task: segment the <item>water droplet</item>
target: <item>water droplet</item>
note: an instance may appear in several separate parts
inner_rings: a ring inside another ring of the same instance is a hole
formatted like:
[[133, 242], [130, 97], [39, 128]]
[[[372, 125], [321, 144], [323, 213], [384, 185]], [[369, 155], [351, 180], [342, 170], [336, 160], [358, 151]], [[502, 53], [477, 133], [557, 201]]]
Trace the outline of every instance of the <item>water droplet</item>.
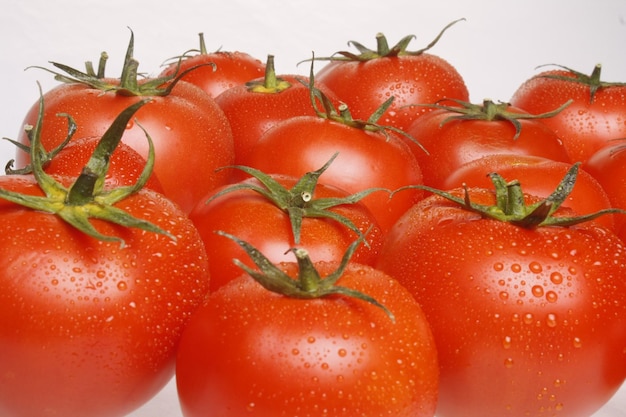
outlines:
[[344, 348], [338, 350], [338, 354], [340, 357], [344, 357], [348, 354], [347, 353], [346, 349], [342, 349]]
[[509, 349], [510, 348], [512, 344], [512, 340], [510, 336], [506, 336], [503, 341], [503, 346], [505, 349]]
[[576, 337], [573, 340], [573, 344], [575, 348], [581, 348], [582, 346], [582, 342], [580, 338]]
[[119, 281], [117, 284], [117, 286], [118, 290], [123, 291], [125, 291], [127, 288], [127, 283], [124, 281]]
[[553, 303], [557, 301], [558, 299], [558, 295], [553, 291], [548, 291], [546, 294], [546, 300], [549, 302]]
[[300, 351], [296, 348], [295, 348], [293, 349], [292, 349], [291, 353], [294, 355], [299, 355]]
[[523, 316], [523, 319], [524, 323], [529, 324], [533, 323], [534, 317], [532, 313], [527, 313]]
[[504, 301], [508, 300], [509, 297], [509, 293], [505, 291], [501, 291], [499, 294], [499, 298]]
[[521, 265], [517, 264], [512, 264], [511, 267], [511, 271], [515, 273], [518, 273], [522, 271]]
[[544, 294], [544, 288], [540, 285], [534, 285], [531, 290], [533, 295], [536, 297], [542, 297]]
[[502, 271], [504, 269], [504, 265], [502, 263], [498, 262], [496, 263], [495, 263], [493, 267], [495, 271]]
[[536, 262], [531, 262], [529, 265], [529, 267], [530, 271], [537, 274], [542, 272], [542, 267], [540, 263]]
[[514, 364], [514, 360], [513, 359], [509, 357], [504, 360], [504, 366], [507, 368], [512, 368]]
[[550, 276], [550, 279], [552, 283], [557, 285], [562, 283], [563, 281], [563, 277], [561, 273], [557, 272], [553, 272]]
[[106, 271], [102, 270], [98, 270], [96, 273], [97, 278], [102, 279], [106, 277]]
[[557, 323], [557, 319], [555, 314], [551, 313], [549, 314], [548, 314], [546, 318], [546, 322], [547, 326], [552, 328], [556, 327]]
[[310, 336], [307, 338], [307, 342], [313, 344], [311, 343], [315, 343], [316, 339], [314, 338], [316, 337]]
[[58, 279], [52, 279], [51, 281], [51, 285], [55, 286], [58, 285], [59, 282]]

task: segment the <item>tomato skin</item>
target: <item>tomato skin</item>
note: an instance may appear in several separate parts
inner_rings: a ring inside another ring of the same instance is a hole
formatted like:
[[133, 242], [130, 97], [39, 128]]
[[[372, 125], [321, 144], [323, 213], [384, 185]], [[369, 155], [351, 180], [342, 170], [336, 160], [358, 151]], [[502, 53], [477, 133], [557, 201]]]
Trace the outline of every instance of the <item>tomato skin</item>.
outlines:
[[[584, 169], [588, 171], [601, 185], [606, 192], [610, 201], [614, 207], [626, 210], [626, 193], [623, 192], [626, 187], [626, 148], [621, 140], [609, 144], [594, 153], [583, 165]], [[626, 215], [622, 214], [615, 214], [616, 232], [622, 239], [626, 241]]]
[[[467, 212], [438, 197], [427, 197], [406, 213], [388, 235], [377, 267], [394, 277], [413, 294], [422, 307], [431, 326], [438, 348], [441, 369], [440, 396], [437, 415], [442, 417], [463, 415], [468, 417], [565, 415], [575, 417], [591, 416], [614, 394], [626, 377], [626, 280], [626, 266], [621, 260], [626, 255], [623, 243], [610, 231], [592, 223], [568, 227], [541, 227], [531, 230], [492, 220], [482, 219], [478, 214]], [[470, 200], [482, 204], [494, 204], [495, 198], [491, 191], [470, 188]]]
[[[196, 230], [180, 209], [159, 193], [145, 189], [115, 205], [134, 215], [148, 220], [169, 231], [177, 237], [176, 242], [165, 236], [128, 229], [95, 220], [94, 224], [101, 232], [122, 237], [127, 245], [121, 249], [118, 242], [100, 242], [69, 226], [54, 215], [24, 208], [0, 199], [0, 228], [4, 237], [0, 242], [0, 349], [0, 415], [10, 417], [82, 416], [107, 417], [126, 415], [152, 398], [173, 377], [175, 352], [183, 328], [196, 308], [202, 303], [208, 290], [209, 281], [206, 254]], [[31, 176], [2, 176], [0, 187], [34, 195], [42, 194]]]
[[[306, 247], [312, 261], [340, 261], [348, 247], [359, 237], [344, 225], [332, 220], [317, 218], [303, 218], [300, 245], [295, 244], [289, 216], [270, 201], [256, 192], [249, 190], [238, 190], [217, 198], [208, 203], [201, 201], [189, 215], [201, 235], [208, 254], [211, 277], [211, 292], [242, 274], [241, 269], [231, 261], [235, 258], [254, 268], [254, 264], [239, 245], [215, 233], [220, 230], [239, 237], [253, 245], [274, 263], [295, 261], [293, 254], [289, 249], [298, 246]], [[361, 245], [354, 254], [352, 261], [373, 266], [377, 258], [383, 239], [383, 234], [371, 213], [360, 203], [338, 206], [330, 210], [350, 219], [364, 235], [371, 228], [366, 238], [369, 246]], [[313, 198], [342, 198], [348, 196], [347, 192], [325, 184], [317, 184]], [[295, 185], [297, 179], [284, 176], [272, 176], [289, 190]], [[256, 179], [247, 179], [244, 183], [260, 185]], [[214, 191], [216, 193], [230, 186], [225, 186]]]
[[[388, 132], [388, 137], [381, 132], [371, 132], [349, 126], [315, 116], [298, 116], [282, 122], [265, 132], [251, 151], [248, 160], [243, 163], [267, 173], [274, 173], [299, 177], [322, 166], [337, 152], [337, 157], [320, 179], [320, 182], [333, 185], [350, 193], [360, 192], [368, 188], [382, 187], [392, 191], [404, 186], [422, 184], [422, 173], [416, 159], [406, 144], [392, 132]], [[423, 191], [416, 189], [396, 193], [391, 199], [387, 192], [375, 192], [361, 200], [374, 216], [383, 231], [387, 231], [396, 219], [423, 196]]]
[[[507, 120], [451, 120], [441, 125], [449, 117], [459, 115], [445, 109], [437, 109], [415, 121], [406, 131], [427, 150], [428, 154], [406, 139], [414, 152], [422, 170], [425, 184], [435, 188], [442, 188], [446, 177], [463, 164], [485, 156], [499, 153], [504, 154], [529, 155], [539, 156], [557, 161], [570, 162], [569, 157], [558, 136], [538, 120], [520, 119], [521, 128], [519, 136], [515, 139], [515, 126]], [[520, 109], [508, 107], [508, 112], [525, 113]]]
[[[87, 137], [74, 139], [63, 148], [45, 167], [45, 172], [50, 175], [63, 175], [75, 178], [79, 175], [94, 151], [100, 139], [99, 137]], [[146, 160], [136, 151], [124, 143], [119, 143], [110, 158], [110, 164], [105, 179], [106, 187], [111, 188], [134, 185], [140, 176], [146, 164]], [[144, 187], [163, 193], [163, 188], [156, 176], [152, 174]]]
[[[135, 120], [144, 127], [153, 140], [156, 154], [154, 172], [163, 187], [165, 195], [178, 204], [187, 212], [210, 190], [223, 184], [229, 180], [226, 172], [214, 170], [234, 162], [234, 148], [231, 129], [223, 112], [211, 98], [199, 88], [180, 80], [169, 95], [163, 97], [151, 96], [152, 101], [137, 111]], [[126, 96], [90, 88], [80, 84], [64, 84], [53, 88], [44, 94], [44, 111], [41, 142], [45, 149], [52, 149], [64, 140], [67, 134], [67, 120], [63, 117], [57, 117], [57, 113], [66, 113], [73, 117], [77, 125], [75, 137], [101, 137], [119, 113], [132, 104], [146, 98], [142, 96]], [[137, 151], [142, 157], [147, 158], [148, 144], [144, 131], [135, 123], [131, 123], [121, 140]], [[39, 109], [36, 102], [25, 117], [24, 124], [35, 125]], [[27, 155], [20, 151], [16, 156], [16, 168], [28, 163]], [[29, 144], [23, 131], [18, 137], [19, 142]]]
[[[461, 187], [465, 184], [469, 187], [491, 188], [493, 184], [488, 174], [494, 172], [500, 174], [506, 181], [519, 180], [523, 191], [528, 194], [543, 198], [546, 198], [555, 191], [561, 180], [570, 168], [572, 164], [529, 155], [516, 155], [494, 154], [463, 164], [444, 180], [442, 189], [446, 190]], [[569, 207], [579, 214], [588, 214], [613, 207], [609, 197], [604, 189], [592, 175], [581, 168], [578, 173], [573, 190], [563, 203], [563, 207]], [[606, 214], [593, 221], [615, 231], [615, 219], [618, 215]]]
[[[408, 293], [391, 278], [366, 266], [351, 263], [337, 284], [359, 290], [372, 296], [388, 307], [396, 317], [395, 323], [380, 309], [357, 299], [331, 297], [309, 300], [290, 298], [267, 291], [247, 276], [240, 277], [211, 294], [206, 304], [197, 311], [183, 335], [178, 353], [177, 366], [177, 388], [184, 417], [195, 417], [211, 415], [248, 416], [251, 412], [260, 417], [324, 416], [353, 416], [358, 415], [412, 417], [433, 417], [436, 402], [438, 373], [436, 352], [428, 326], [419, 307]], [[323, 276], [336, 268], [336, 264], [316, 263]], [[283, 268], [293, 270], [293, 266], [283, 264]]]
[[[181, 77], [181, 79], [197, 86], [214, 98], [223, 92], [227, 90], [262, 76], [266, 65], [261, 61], [245, 52], [235, 51], [214, 51], [216, 52], [203, 53], [186, 58], [181, 61], [178, 73], [185, 71], [197, 66]], [[174, 62], [166, 67], [159, 76], [163, 77], [176, 75], [178, 62]]]
[[469, 93], [463, 78], [451, 64], [437, 55], [423, 53], [415, 56], [382, 57], [363, 62], [347, 61], [332, 61], [320, 69], [315, 76], [316, 84], [327, 86], [346, 102], [353, 116], [358, 119], [366, 120], [388, 99], [393, 96], [395, 101], [379, 120], [379, 124], [393, 126], [404, 131], [417, 118], [431, 111], [429, 107], [408, 106], [414, 104], [431, 104], [446, 98], [451, 98], [469, 102]]
[[542, 75], [559, 75], [567, 77], [575, 76], [570, 71], [556, 70], [543, 72], [523, 82], [513, 94], [510, 103], [531, 113], [540, 113], [544, 111], [549, 111], [562, 105], [569, 100], [573, 100], [570, 105], [554, 117], [545, 119], [544, 123], [558, 134], [562, 140], [573, 162], [584, 162], [596, 151], [606, 144], [608, 140], [626, 137], [626, 122], [623, 117], [626, 112], [626, 86], [615, 86], [597, 89], [592, 103], [590, 99], [590, 86], [578, 83], [546, 78]]
[[[296, 75], [285, 74], [277, 77], [289, 83], [290, 87], [278, 92], [260, 92], [250, 91], [246, 85], [235, 86], [222, 93], [215, 99], [226, 115], [230, 123], [232, 129], [235, 148], [235, 163], [239, 164], [246, 159], [248, 153], [264, 132], [279, 122], [292, 117], [307, 115], [313, 116], [316, 114], [311, 100], [309, 88], [300, 81], [308, 82], [308, 78]], [[333, 92], [324, 87], [316, 87], [333, 103], [338, 104], [339, 100]], [[255, 79], [250, 82], [261, 82], [263, 79]]]

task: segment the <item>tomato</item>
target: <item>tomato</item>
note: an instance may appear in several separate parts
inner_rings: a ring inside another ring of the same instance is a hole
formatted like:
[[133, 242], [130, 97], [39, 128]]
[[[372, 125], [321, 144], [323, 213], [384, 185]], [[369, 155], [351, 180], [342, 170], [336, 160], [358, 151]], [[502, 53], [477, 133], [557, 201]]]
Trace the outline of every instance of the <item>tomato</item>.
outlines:
[[[504, 177], [507, 181], [518, 180], [526, 193], [546, 199], [556, 188], [571, 166], [572, 164], [529, 155], [517, 155], [495, 154], [486, 156], [462, 165], [443, 181], [442, 189], [447, 189], [459, 188], [465, 184], [469, 187], [476, 187], [489, 188], [492, 184], [488, 176], [489, 173], [496, 172]], [[579, 214], [588, 214], [613, 207], [607, 193], [597, 180], [582, 168], [578, 173], [574, 188], [563, 203], [563, 207], [569, 207]], [[610, 229], [615, 229], [615, 220], [621, 215], [614, 215], [606, 214], [594, 220]]]
[[542, 123], [544, 119], [537, 115], [530, 115], [522, 110], [503, 103], [498, 104], [486, 99], [481, 105], [458, 102], [463, 107], [449, 107], [445, 106], [417, 119], [405, 132], [410, 135], [426, 149], [428, 154], [412, 142], [407, 141], [412, 148], [421, 167], [425, 184], [437, 188], [443, 188], [443, 184], [448, 176], [463, 164], [493, 154], [533, 155], [563, 162], [570, 162], [565, 148], [557, 135]]
[[[584, 169], [590, 173], [600, 184], [607, 193], [609, 199], [614, 207], [626, 209], [626, 194], [624, 190], [626, 186], [626, 148], [623, 141], [613, 141], [594, 153], [583, 165]], [[616, 215], [615, 218], [617, 234], [626, 241], [626, 217], [622, 215]]]
[[[210, 295], [208, 300], [194, 315], [181, 340], [176, 367], [176, 382], [183, 415], [187, 417], [214, 415], [234, 417], [254, 415], [261, 417], [324, 416], [367, 416], [432, 417], [435, 409], [438, 379], [437, 354], [428, 325], [419, 306], [406, 290], [390, 277], [370, 267], [350, 262], [339, 276], [337, 285], [366, 294], [386, 306], [395, 318], [394, 322], [377, 306], [350, 296], [338, 294], [311, 299], [299, 299], [268, 291], [248, 276], [241, 276]], [[308, 265], [314, 267], [325, 281], [337, 272], [337, 263], [322, 262]], [[289, 282], [297, 273], [294, 263], [284, 263], [280, 266]]]
[[[186, 73], [180, 78], [199, 87], [213, 98], [228, 89], [243, 84], [252, 79], [258, 78], [263, 75], [265, 66], [261, 61], [247, 53], [238, 51], [231, 52], [218, 50], [211, 52], [207, 51], [203, 34], [199, 33], [201, 49], [189, 51], [175, 62], [171, 63], [161, 72], [160, 77], [172, 77], [179, 73]], [[188, 55], [189, 52], [199, 52], [195, 55]]]
[[438, 56], [427, 52], [451, 25], [450, 23], [429, 46], [417, 51], [406, 51], [407, 46], [414, 36], [407, 36], [390, 48], [384, 35], [380, 33], [376, 35], [377, 51], [370, 50], [353, 41], [349, 42], [358, 48], [360, 53], [340, 52], [327, 59], [331, 61], [317, 72], [316, 79], [320, 86], [326, 86], [348, 104], [354, 117], [364, 119], [368, 118], [388, 97], [395, 97], [394, 102], [381, 118], [381, 123], [405, 130], [412, 121], [431, 110], [426, 107], [412, 107], [407, 105], [438, 102], [443, 99], [452, 98], [469, 101], [469, 93], [462, 76], [449, 62]]
[[[266, 66], [266, 72], [264, 77], [251, 80], [244, 85], [235, 86], [225, 91], [216, 97], [216, 102], [221, 107], [229, 121], [232, 130], [235, 149], [235, 163], [239, 164], [246, 156], [259, 138], [265, 131], [280, 121], [296, 116], [307, 115], [315, 115], [313, 104], [307, 84], [311, 81], [307, 77], [291, 74], [276, 75], [274, 71], [274, 58], [270, 54]], [[330, 90], [324, 87], [319, 88], [333, 103], [338, 104], [339, 100]]]
[[[241, 269], [231, 262], [233, 258], [245, 259], [245, 252], [236, 244], [214, 233], [220, 230], [236, 235], [257, 247], [274, 263], [296, 260], [288, 249], [300, 245], [305, 246], [313, 261], [339, 261], [348, 247], [358, 236], [349, 226], [332, 217], [341, 215], [359, 232], [367, 235], [368, 246], [361, 246], [354, 255], [354, 262], [371, 265], [375, 263], [383, 239], [383, 235], [372, 214], [359, 202], [349, 201], [347, 192], [326, 184], [316, 184], [305, 189], [297, 185], [301, 181], [293, 177], [274, 175], [270, 179], [282, 188], [282, 192], [273, 191], [273, 195], [279, 197], [277, 202], [249, 187], [257, 187], [272, 193], [256, 177], [215, 190], [209, 201], [201, 201], [189, 215], [199, 231], [205, 245], [210, 262], [211, 290], [215, 290], [241, 274]], [[328, 210], [325, 206], [331, 199], [339, 199]], [[300, 221], [297, 232], [294, 232], [294, 222]], [[308, 195], [304, 200], [296, 198], [302, 193]], [[297, 220], [293, 219], [293, 211], [300, 213]], [[218, 194], [232, 187], [232, 191], [222, 195]]]
[[[523, 227], [463, 208], [464, 192], [457, 189], [451, 193], [460, 198], [461, 206], [438, 195], [427, 197], [407, 212], [388, 234], [377, 267], [395, 278], [411, 292], [424, 310], [437, 344], [441, 371], [438, 417], [528, 416], [565, 415], [569, 417], [588, 417], [600, 408], [619, 388], [626, 376], [626, 264], [622, 261], [626, 255], [623, 243], [610, 230], [592, 222], [564, 226]], [[467, 191], [471, 203], [492, 206], [496, 200], [494, 191], [475, 188]], [[574, 215], [568, 208], [562, 207], [552, 214], [556, 217]], [[529, 204], [537, 201], [531, 195], [522, 194]]]
[[[197, 231], [184, 212], [161, 194], [148, 189], [130, 190], [123, 188], [90, 194], [88, 190], [94, 176], [103, 181], [102, 158], [77, 178], [44, 175], [36, 157], [32, 175], [0, 176], [0, 253], [0, 414], [4, 416], [40, 417], [45, 416], [80, 416], [109, 417], [126, 415], [153, 397], [173, 377], [176, 350], [182, 331], [192, 314], [205, 298], [209, 284], [207, 256]], [[16, 200], [13, 191], [21, 194]]]
[[572, 161], [584, 162], [596, 151], [605, 145], [609, 140], [626, 137], [626, 121], [624, 117], [626, 110], [626, 83], [612, 83], [600, 81], [601, 66], [597, 65], [589, 76], [565, 67], [542, 72], [522, 83], [514, 93], [510, 100], [511, 104], [532, 113], [546, 111], [559, 106], [568, 100], [572, 100], [572, 104], [556, 116], [545, 120], [544, 123], [558, 134], [567, 150]]
[[[98, 144], [100, 137], [86, 137], [71, 140], [45, 164], [45, 171], [52, 175], [67, 175], [73, 177], [78, 176]], [[111, 156], [109, 169], [105, 180], [107, 187], [113, 188], [125, 185], [132, 185], [136, 182], [143, 171], [146, 161], [137, 151], [124, 143], [120, 143]], [[163, 188], [155, 175], [151, 175], [145, 187], [163, 194]]]
[[[339, 153], [334, 162], [324, 174], [323, 183], [332, 185], [351, 193], [356, 193], [371, 188], [383, 188], [394, 190], [407, 185], [422, 184], [422, 176], [420, 168], [410, 149], [398, 135], [391, 131], [373, 131], [348, 125], [337, 121], [316, 116], [297, 116], [279, 123], [264, 133], [250, 152], [249, 157], [242, 163], [267, 173], [281, 174], [298, 177], [323, 165], [336, 153]], [[383, 232], [389, 229], [396, 219], [423, 196], [423, 191], [416, 189], [395, 193], [393, 199], [386, 193], [373, 193], [360, 200], [370, 210]]]
[[[145, 128], [153, 139], [156, 153], [154, 172], [162, 185], [165, 195], [178, 204], [187, 212], [210, 190], [226, 183], [229, 179], [226, 172], [216, 172], [217, 168], [231, 164], [234, 160], [234, 146], [232, 142], [232, 133], [226, 117], [214, 100], [198, 87], [183, 81], [176, 82], [170, 90], [166, 90], [173, 84], [162, 81], [168, 87], [154, 86], [155, 79], [144, 79], [133, 82], [126, 78], [92, 80], [96, 87], [80, 82], [61, 84], [44, 93], [45, 109], [41, 138], [43, 146], [47, 149], [52, 149], [66, 138], [67, 124], [65, 118], [55, 116], [62, 113], [71, 115], [78, 125], [75, 137], [101, 136], [121, 110], [145, 98], [152, 98], [151, 102], [139, 110], [136, 115], [137, 123], [130, 121], [122, 140], [146, 159], [148, 150], [144, 133], [138, 123]], [[38, 115], [38, 106], [36, 102], [25, 116], [24, 124], [34, 125]], [[28, 163], [27, 157], [20, 151], [16, 159], [18, 168]], [[19, 142], [28, 144], [27, 134], [23, 133], [17, 138]], [[136, 83], [135, 90], [128, 91]], [[132, 59], [125, 64], [132, 65]]]

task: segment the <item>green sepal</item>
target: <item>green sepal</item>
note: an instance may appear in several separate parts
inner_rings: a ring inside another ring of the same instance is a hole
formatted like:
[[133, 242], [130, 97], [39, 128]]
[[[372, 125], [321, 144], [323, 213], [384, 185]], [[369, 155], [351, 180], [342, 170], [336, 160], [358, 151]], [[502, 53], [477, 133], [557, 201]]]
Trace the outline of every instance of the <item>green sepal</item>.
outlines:
[[289, 215], [294, 240], [295, 244], [300, 244], [301, 228], [303, 218], [324, 218], [336, 221], [350, 229], [360, 237], [362, 233], [354, 223], [346, 217], [328, 210], [336, 206], [356, 203], [373, 192], [381, 191], [392, 192], [383, 188], [371, 188], [340, 198], [313, 198], [319, 178], [328, 168], [339, 154], [335, 153], [322, 167], [317, 170], [305, 173], [291, 189], [287, 189], [271, 176], [257, 169], [251, 167], [238, 165], [224, 167], [220, 169], [228, 168], [241, 170], [260, 182], [262, 186], [245, 182], [240, 182], [221, 190], [210, 197], [206, 202], [207, 204], [219, 197], [231, 192], [241, 190], [249, 190], [254, 191], [273, 203], [275, 206]]
[[289, 276], [252, 245], [230, 234], [220, 231], [215, 232], [234, 241], [244, 250], [259, 269], [250, 268], [238, 259], [233, 259], [234, 263], [248, 274], [261, 285], [269, 291], [293, 298], [304, 299], [313, 299], [336, 295], [341, 295], [362, 300], [382, 309], [394, 323], [395, 317], [392, 312], [371, 296], [350, 288], [336, 285], [343, 274], [359, 244], [364, 242], [364, 235], [361, 236], [350, 245], [344, 254], [338, 268], [326, 277], [322, 278], [305, 249], [299, 248], [290, 248], [296, 257], [298, 268], [298, 275], [295, 280]]

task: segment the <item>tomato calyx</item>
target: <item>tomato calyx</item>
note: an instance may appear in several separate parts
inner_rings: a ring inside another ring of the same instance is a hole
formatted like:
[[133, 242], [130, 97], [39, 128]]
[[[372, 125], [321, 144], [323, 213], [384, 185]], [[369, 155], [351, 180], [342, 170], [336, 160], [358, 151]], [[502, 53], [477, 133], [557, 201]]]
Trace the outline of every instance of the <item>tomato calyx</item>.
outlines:
[[609, 82], [601, 81], [601, 76], [602, 64], [596, 64], [590, 75], [586, 74], [558, 64], [545, 64], [536, 68], [538, 68], [553, 65], [569, 72], [571, 76], [555, 74], [541, 74], [536, 76], [538, 77], [576, 83], [588, 86], [590, 89], [590, 104], [593, 103], [596, 94], [599, 90], [612, 87], [622, 87], [626, 86], [626, 83], [622, 82]]
[[364, 235], [362, 235], [350, 245], [344, 254], [338, 268], [323, 279], [305, 249], [296, 247], [288, 250], [295, 254], [298, 266], [298, 273], [295, 280], [275, 265], [257, 249], [250, 244], [232, 235], [222, 231], [215, 232], [234, 241], [244, 250], [259, 269], [250, 268], [238, 259], [233, 259], [233, 262], [267, 290], [288, 297], [302, 299], [316, 299], [334, 295], [346, 296], [367, 302], [383, 310], [394, 323], [396, 318], [389, 309], [372, 297], [359, 291], [346, 287], [336, 285], [360, 243], [364, 242]]
[[600, 210], [590, 214], [571, 216], [554, 216], [555, 211], [559, 208], [573, 190], [581, 163], [578, 162], [572, 165], [553, 193], [544, 199], [529, 205], [525, 201], [525, 196], [518, 180], [507, 182], [503, 177], [496, 173], [490, 173], [489, 176], [494, 185], [496, 198], [496, 205], [485, 205], [472, 202], [467, 186], [463, 184], [464, 192], [463, 199], [448, 192], [430, 187], [419, 185], [414, 186], [428, 191], [458, 204], [464, 209], [479, 214], [483, 217], [509, 223], [529, 229], [546, 226], [557, 226], [566, 227], [590, 221], [606, 214], [617, 213], [626, 214], [626, 210], [614, 208]]
[[113, 91], [117, 94], [124, 96], [168, 96], [176, 84], [183, 76], [199, 67], [211, 65], [215, 70], [215, 65], [211, 63], [200, 64], [181, 72], [177, 69], [172, 75], [154, 78], [145, 78], [141, 79], [138, 70], [139, 62], [133, 57], [134, 49], [134, 34], [131, 29], [131, 34], [124, 61], [120, 78], [114, 79], [105, 77], [105, 65], [108, 55], [104, 52], [102, 53], [97, 74], [93, 69], [91, 62], [86, 62], [86, 72], [75, 69], [67, 65], [55, 62], [50, 63], [62, 72], [58, 72], [44, 67], [37, 66], [29, 67], [41, 69], [53, 73], [56, 81], [72, 84], [76, 83], [86, 85], [92, 88], [106, 92]]
[[348, 228], [361, 237], [363, 234], [351, 220], [335, 212], [328, 210], [336, 206], [356, 203], [371, 193], [378, 191], [385, 191], [390, 193], [392, 191], [382, 188], [371, 188], [343, 197], [314, 198], [314, 194], [319, 178], [328, 168], [339, 154], [335, 153], [327, 163], [317, 170], [308, 172], [301, 177], [291, 189], [286, 188], [271, 176], [257, 169], [247, 166], [235, 165], [222, 168], [233, 168], [243, 171], [260, 182], [262, 186], [247, 182], [241, 182], [228, 187], [214, 194], [207, 200], [206, 204], [225, 194], [239, 190], [251, 190], [260, 194], [289, 216], [295, 244], [300, 244], [302, 220], [307, 217], [316, 218], [326, 218], [340, 223]]
[[[336, 107], [328, 97], [314, 85], [314, 64], [315, 56], [311, 61], [311, 65], [308, 83], [302, 79], [298, 79], [300, 82], [308, 87], [310, 92], [310, 99], [314, 110], [318, 117], [348, 126], [354, 128], [376, 133], [380, 133], [384, 135], [386, 139], [389, 139], [389, 131], [405, 137], [414, 143], [428, 155], [428, 151], [414, 137], [403, 130], [394, 126], [378, 124], [378, 121], [389, 108], [392, 104], [395, 98], [393, 95], [382, 103], [367, 120], [358, 119], [354, 119], [350, 112], [348, 105], [342, 102]], [[318, 102], [322, 104], [322, 108], [319, 107]]]
[[422, 54], [429, 50], [436, 45], [443, 35], [445, 31], [455, 24], [466, 19], [462, 18], [451, 22], [445, 26], [435, 38], [424, 48], [414, 51], [407, 51], [407, 47], [412, 40], [417, 37], [414, 35], [408, 35], [399, 40], [394, 46], [390, 47], [386, 36], [382, 33], [376, 33], [376, 39], [377, 45], [375, 50], [366, 47], [362, 44], [356, 41], [349, 41], [347, 45], [353, 46], [358, 50], [358, 54], [348, 51], [339, 51], [328, 57], [314, 58], [318, 60], [331, 61], [351, 61], [364, 62], [375, 59], [388, 57], [409, 56], [417, 56]]
[[515, 127], [514, 141], [518, 138], [521, 133], [522, 126], [519, 120], [528, 119], [539, 119], [553, 117], [559, 113], [571, 104], [573, 100], [571, 99], [566, 102], [558, 108], [551, 111], [539, 114], [533, 114], [514, 112], [508, 110], [510, 104], [506, 102], [500, 102], [496, 103], [490, 99], [484, 99], [481, 105], [450, 98], [440, 101], [451, 101], [457, 104], [456, 106], [443, 105], [438, 103], [430, 104], [412, 104], [405, 107], [416, 106], [420, 106], [444, 110], [455, 114], [448, 117], [441, 121], [440, 127], [451, 121], [461, 120], [508, 121]]
[[291, 87], [291, 83], [282, 78], [276, 76], [274, 59], [274, 55], [269, 54], [265, 65], [265, 71], [263, 80], [254, 80], [246, 82], [246, 86], [248, 91], [256, 93], [274, 94], [279, 93]]
[[39, 113], [38, 119], [29, 136], [32, 140], [30, 151], [32, 175], [46, 196], [25, 195], [0, 188], [0, 198], [4, 199], [35, 210], [57, 215], [63, 220], [82, 232], [99, 240], [119, 242], [121, 248], [126, 245], [122, 238], [102, 234], [91, 224], [90, 219], [99, 219], [126, 227], [131, 227], [165, 235], [175, 240], [176, 238], [168, 232], [149, 222], [135, 217], [113, 205], [141, 190], [150, 177], [154, 164], [154, 150], [151, 138], [146, 131], [146, 136], [149, 143], [149, 150], [146, 166], [134, 185], [120, 187], [109, 190], [104, 189], [105, 177], [108, 170], [110, 157], [117, 146], [128, 123], [137, 110], [151, 100], [142, 100], [126, 108], [115, 120], [103, 135], [90, 158], [80, 174], [68, 188], [63, 185], [53, 177], [44, 172], [39, 143], [43, 117], [43, 96], [40, 88]]

